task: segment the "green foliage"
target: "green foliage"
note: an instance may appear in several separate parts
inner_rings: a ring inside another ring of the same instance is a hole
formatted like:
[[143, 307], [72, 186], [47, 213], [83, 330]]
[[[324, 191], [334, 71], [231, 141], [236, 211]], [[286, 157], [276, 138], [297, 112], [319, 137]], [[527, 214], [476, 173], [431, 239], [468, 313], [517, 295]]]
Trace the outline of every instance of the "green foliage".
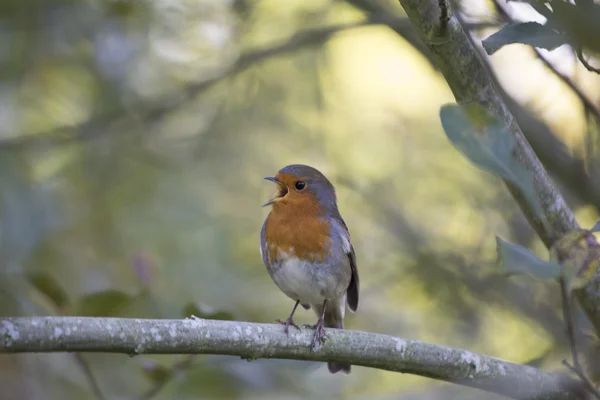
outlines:
[[510, 243], [496, 236], [497, 248], [497, 261], [499, 266], [504, 270], [507, 275], [526, 274], [537, 278], [546, 279], [550, 279], [559, 277], [561, 268], [557, 263], [544, 261], [527, 249], [514, 243]]
[[570, 43], [577, 48], [588, 48], [593, 51], [600, 52], [600, 4], [587, 0], [578, 0], [575, 5], [567, 1], [554, 1], [550, 2], [553, 12], [547, 15], [548, 20], [547, 24], [551, 24], [557, 28], [570, 38]]
[[511, 24], [504, 27], [497, 32], [482, 41], [482, 45], [490, 56], [507, 44], [520, 43], [549, 50], [553, 50], [567, 42], [567, 38], [562, 34], [558, 32], [549, 25], [543, 25], [536, 22], [527, 22], [521, 23]]
[[536, 22], [529, 22], [507, 25], [486, 39], [482, 41], [483, 46], [488, 54], [492, 54], [504, 46], [513, 43], [521, 43], [545, 49], [552, 50], [564, 44], [570, 44], [576, 48], [589, 49], [596, 52], [600, 51], [600, 23], [600, 6], [589, 0], [581, 0], [574, 3], [561, 0], [555, 1], [529, 0], [528, 2], [534, 9], [548, 19], [544, 25]]
[[34, 287], [48, 298], [59, 310], [63, 310], [68, 305], [69, 301], [67, 294], [55, 278], [45, 271], [33, 271], [26, 274], [29, 281]]
[[528, 274], [541, 279], [561, 278], [566, 280], [568, 291], [584, 288], [593, 277], [600, 266], [600, 249], [595, 245], [593, 240], [589, 240], [592, 231], [580, 229], [568, 233], [554, 243], [550, 250], [550, 262], [543, 261], [527, 249], [521, 246], [507, 242], [497, 236], [497, 244], [498, 262], [506, 272], [507, 275], [518, 274]]
[[125, 307], [132, 301], [132, 297], [118, 290], [106, 290], [99, 292], [93, 293], [83, 297], [79, 301], [75, 314], [81, 316], [106, 317], [117, 315], [121, 309]]
[[446, 105], [441, 108], [440, 114], [442, 125], [446, 134], [454, 146], [474, 164], [482, 169], [500, 176], [518, 187], [534, 211], [538, 219], [546, 220], [534, 188], [533, 179], [533, 174], [528, 170], [512, 156], [515, 145], [514, 138], [504, 125], [487, 112], [483, 107], [475, 104], [467, 105]]

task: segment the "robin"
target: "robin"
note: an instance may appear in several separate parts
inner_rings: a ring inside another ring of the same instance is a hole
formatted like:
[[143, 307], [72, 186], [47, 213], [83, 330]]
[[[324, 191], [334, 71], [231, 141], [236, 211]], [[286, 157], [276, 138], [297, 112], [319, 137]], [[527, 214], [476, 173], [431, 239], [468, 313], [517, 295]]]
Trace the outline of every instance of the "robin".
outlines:
[[[278, 189], [271, 199], [262, 205], [273, 207], [261, 229], [261, 254], [267, 270], [276, 285], [296, 303], [286, 321], [278, 320], [285, 327], [283, 332], [288, 333], [289, 325], [300, 329], [292, 318], [299, 304], [307, 310], [311, 308], [316, 312], [318, 319], [315, 325], [310, 326], [315, 331], [311, 345], [311, 349], [325, 338], [324, 327], [343, 329], [346, 304], [352, 312], [357, 311], [359, 296], [359, 278], [354, 250], [351, 243], [349, 231], [338, 210], [335, 188], [325, 176], [316, 169], [309, 166], [296, 164], [284, 167], [273, 177], [268, 177], [264, 179], [274, 182]], [[327, 367], [331, 373], [341, 372], [349, 374], [351, 369], [349, 364], [329, 362]]]

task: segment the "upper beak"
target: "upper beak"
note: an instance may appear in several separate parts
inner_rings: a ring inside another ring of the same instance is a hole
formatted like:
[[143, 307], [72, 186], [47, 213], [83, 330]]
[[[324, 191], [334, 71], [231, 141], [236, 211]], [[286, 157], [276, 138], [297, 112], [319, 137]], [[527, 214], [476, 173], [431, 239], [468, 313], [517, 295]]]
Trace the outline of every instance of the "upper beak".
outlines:
[[[263, 204], [260, 206], [263, 207], [273, 204], [276, 200], [277, 199], [281, 197], [280, 193], [282, 192], [278, 191], [267, 201]], [[274, 177], [266, 177], [263, 179], [271, 181], [279, 185], [280, 185], [281, 182], [276, 178]]]

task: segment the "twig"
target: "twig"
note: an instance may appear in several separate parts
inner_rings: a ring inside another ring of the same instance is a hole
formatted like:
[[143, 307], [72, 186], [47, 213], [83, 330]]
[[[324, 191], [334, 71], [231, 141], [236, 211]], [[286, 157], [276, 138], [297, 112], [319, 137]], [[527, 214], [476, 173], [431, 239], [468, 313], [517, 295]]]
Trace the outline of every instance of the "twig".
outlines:
[[584, 66], [587, 70], [595, 73], [600, 74], [600, 68], [597, 68], [593, 66], [586, 60], [584, 56], [582, 47], [581, 46], [577, 46], [575, 50], [579, 60]]
[[566, 326], [567, 336], [571, 353], [573, 365], [572, 366], [564, 359], [563, 363], [566, 367], [577, 375], [585, 385], [588, 390], [598, 399], [600, 400], [600, 394], [584, 373], [579, 360], [577, 348], [571, 304], [571, 297], [567, 288], [566, 278], [562, 276], [559, 280], [562, 301], [563, 315]]
[[[590, 173], [586, 161], [570, 153], [564, 144], [544, 122], [534, 117], [523, 107], [515, 101], [499, 86], [509, 106], [519, 121], [531, 145], [547, 167], [560, 181], [583, 201], [592, 204], [600, 211], [600, 180], [594, 173]], [[532, 47], [537, 57], [545, 66], [568, 86], [580, 99], [588, 116], [588, 127], [592, 126], [592, 121], [600, 121], [600, 108], [567, 74], [562, 73], [538, 48]], [[512, 23], [516, 21], [523, 23], [524, 19], [504, 0], [494, 0], [495, 7], [506, 22]], [[585, 151], [593, 152], [593, 147], [588, 145]], [[588, 140], [594, 135], [591, 131], [586, 136]]]
[[580, 368], [577, 350], [576, 345], [576, 340], [574, 330], [574, 326], [571, 309], [570, 295], [567, 289], [566, 278], [562, 277], [559, 280], [559, 282], [561, 293], [563, 316], [566, 325], [566, 329], [567, 337], [569, 344], [571, 352], [572, 359], [575, 367]]
[[173, 377], [179, 373], [189, 368], [192, 364], [195, 358], [195, 355], [189, 355], [182, 360], [173, 364], [169, 372], [169, 375], [159, 382], [146, 392], [139, 397], [138, 400], [148, 400], [154, 397], [160, 393], [168, 383], [172, 381]]
[[[95, 396], [99, 400], [105, 400], [104, 396], [96, 378], [89, 364], [85, 359], [82, 354], [78, 353], [74, 353], [73, 355], [77, 363], [81, 369], [83, 374], [88, 382]], [[64, 307], [61, 307], [53, 301], [46, 302], [46, 306], [52, 315], [64, 315], [65, 311]], [[42, 297], [47, 295], [37, 288], [35, 289]]]
[[588, 390], [598, 399], [600, 399], [600, 392], [595, 388], [593, 384], [581, 370], [580, 368], [575, 367], [571, 365], [565, 360], [561, 362], [571, 371], [576, 374], [585, 385]]
[[[194, 96], [206, 91], [218, 83], [235, 76], [260, 62], [275, 56], [291, 53], [299, 48], [324, 42], [336, 33], [372, 24], [388, 24], [393, 25], [403, 19], [382, 15], [374, 15], [369, 18], [359, 22], [308, 29], [295, 34], [288, 39], [276, 44], [253, 50], [243, 54], [230, 66], [201, 81], [191, 84], [176, 99], [164, 100], [141, 104], [135, 107], [132, 113], [145, 123], [155, 121], [160, 119], [173, 109], [183, 104]], [[93, 139], [99, 137], [109, 124], [118, 120], [127, 110], [114, 110], [110, 112], [81, 124], [74, 126], [64, 126], [33, 134], [26, 134], [0, 140], [0, 148], [9, 150], [26, 147], [35, 144], [40, 146], [65, 143], [78, 140]]]
[[[577, 86], [569, 76], [559, 71], [538, 48], [532, 47], [536, 54], [537, 58], [541, 61], [579, 97], [585, 108], [594, 113], [598, 119], [600, 117], [600, 109], [591, 98]], [[507, 22], [512, 23], [517, 20], [513, 16], [517, 13], [507, 4], [506, 0], [494, 0], [494, 3], [497, 9]]]
[[74, 356], [76, 360], [81, 368], [95, 396], [99, 400], [106, 400], [95, 377], [92, 370], [88, 363], [83, 357], [82, 353], [75, 353]]

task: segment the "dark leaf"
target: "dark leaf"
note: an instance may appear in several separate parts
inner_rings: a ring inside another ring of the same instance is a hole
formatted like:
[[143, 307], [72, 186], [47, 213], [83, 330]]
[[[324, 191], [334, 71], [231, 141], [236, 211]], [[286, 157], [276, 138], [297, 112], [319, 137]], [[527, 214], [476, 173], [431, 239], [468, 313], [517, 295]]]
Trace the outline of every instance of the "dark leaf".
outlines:
[[497, 246], [497, 261], [507, 275], [524, 274], [531, 275], [538, 278], [546, 279], [557, 278], [560, 274], [560, 266], [556, 263], [547, 262], [539, 258], [529, 250], [519, 245], [507, 242], [496, 236]]
[[455, 147], [473, 163], [478, 167], [500, 176], [518, 187], [536, 215], [540, 220], [544, 221], [545, 217], [535, 191], [533, 183], [533, 174], [514, 158], [512, 154], [515, 144], [512, 134], [498, 121], [494, 118], [482, 107], [478, 105], [472, 104], [463, 106], [451, 105], [446, 105], [441, 108], [440, 114], [442, 125], [448, 137]]
[[26, 276], [31, 284], [39, 291], [47, 297], [60, 309], [64, 309], [67, 305], [69, 301], [67, 294], [60, 285], [53, 277], [46, 273], [41, 271], [36, 271], [34, 272], [28, 272]]
[[171, 375], [171, 370], [166, 367], [149, 360], [145, 360], [142, 364], [143, 371], [145, 376], [152, 382], [157, 385], [162, 383], [168, 379]]
[[568, 38], [547, 25], [543, 25], [536, 22], [526, 22], [507, 25], [497, 32], [482, 41], [482, 45], [488, 54], [491, 55], [506, 45], [515, 43], [519, 43], [549, 50], [553, 50], [566, 43]]
[[208, 306], [196, 304], [195, 302], [189, 302], [184, 306], [183, 311], [183, 318], [189, 317], [192, 315], [201, 318], [219, 320], [234, 320], [235, 318], [232, 314], [224, 311], [216, 311], [209, 307]]
[[566, 1], [557, 1], [552, 3], [553, 13], [548, 23], [551, 23], [567, 33], [575, 45], [594, 52], [600, 52], [600, 23], [600, 5], [589, 1], [585, 2], [578, 1], [576, 5]]
[[600, 232], [600, 221], [598, 221], [590, 230], [590, 232]]
[[80, 300], [77, 311], [77, 315], [83, 316], [104, 317], [115, 316], [124, 307], [129, 304], [132, 299], [130, 296], [122, 292], [115, 290], [108, 290], [91, 294], [84, 297]]

